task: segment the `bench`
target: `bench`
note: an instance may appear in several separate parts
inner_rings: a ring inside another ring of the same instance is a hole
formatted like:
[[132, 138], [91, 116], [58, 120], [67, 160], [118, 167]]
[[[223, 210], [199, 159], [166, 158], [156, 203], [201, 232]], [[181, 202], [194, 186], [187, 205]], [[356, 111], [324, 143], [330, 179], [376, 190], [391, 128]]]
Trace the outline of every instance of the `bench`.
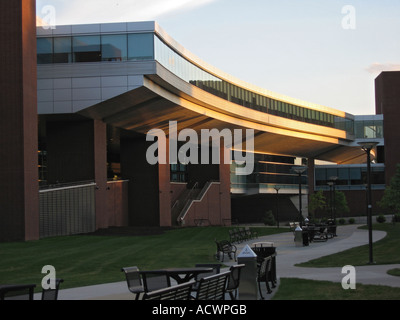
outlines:
[[142, 298], [142, 300], [190, 300], [191, 298], [191, 293], [193, 284], [194, 285], [195, 281], [190, 281], [192, 282], [189, 282], [170, 287], [165, 288], [150, 292], [145, 293]]
[[236, 261], [236, 253], [237, 249], [235, 245], [231, 244], [229, 241], [225, 240], [223, 240], [219, 241], [215, 240], [217, 247], [217, 251], [216, 255], [218, 260], [221, 260], [220, 256], [222, 255], [222, 261], [223, 263], [225, 254], [227, 254], [230, 259], [232, 259], [232, 253], [235, 261]]
[[225, 300], [225, 296], [228, 280], [230, 276], [231, 271], [226, 272], [207, 277], [200, 279], [194, 300]]

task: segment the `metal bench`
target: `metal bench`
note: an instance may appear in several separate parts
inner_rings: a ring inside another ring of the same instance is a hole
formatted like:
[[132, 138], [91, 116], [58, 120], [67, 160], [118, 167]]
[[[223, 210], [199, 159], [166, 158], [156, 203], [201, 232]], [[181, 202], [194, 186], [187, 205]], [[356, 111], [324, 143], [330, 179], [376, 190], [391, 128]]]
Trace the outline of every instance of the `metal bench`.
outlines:
[[232, 254], [235, 261], [236, 261], [236, 255], [237, 247], [226, 240], [219, 241], [215, 240], [217, 247], [217, 251], [216, 255], [218, 260], [221, 260], [221, 254], [222, 256], [222, 261], [223, 263], [224, 259], [226, 253], [231, 260], [232, 258]]
[[225, 300], [225, 296], [229, 275], [230, 277], [231, 271], [222, 273], [200, 279], [198, 287], [196, 294], [194, 298], [196, 300]]
[[150, 292], [144, 294], [142, 299], [145, 300], [189, 300], [191, 299], [191, 295], [192, 287], [195, 283], [195, 281], [190, 281], [192, 282], [188, 282], [174, 286], [165, 288]]

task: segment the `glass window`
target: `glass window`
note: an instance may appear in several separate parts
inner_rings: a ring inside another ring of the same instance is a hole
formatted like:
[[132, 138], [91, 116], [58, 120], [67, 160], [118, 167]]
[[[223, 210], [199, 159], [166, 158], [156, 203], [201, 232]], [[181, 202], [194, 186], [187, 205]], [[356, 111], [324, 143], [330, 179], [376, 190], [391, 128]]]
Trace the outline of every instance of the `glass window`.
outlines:
[[72, 61], [72, 41], [71, 37], [57, 37], [55, 38], [54, 39], [54, 63], [71, 63]]
[[154, 38], [152, 33], [147, 33], [143, 34], [128, 34], [128, 60], [147, 60], [154, 59]]
[[97, 62], [101, 61], [101, 53], [100, 36], [78, 36], [73, 38], [73, 44], [74, 62]]
[[53, 63], [53, 39], [51, 38], [38, 38], [37, 41], [37, 63], [40, 64], [48, 64]]
[[127, 35], [103, 35], [101, 41], [102, 39], [102, 61], [127, 61]]

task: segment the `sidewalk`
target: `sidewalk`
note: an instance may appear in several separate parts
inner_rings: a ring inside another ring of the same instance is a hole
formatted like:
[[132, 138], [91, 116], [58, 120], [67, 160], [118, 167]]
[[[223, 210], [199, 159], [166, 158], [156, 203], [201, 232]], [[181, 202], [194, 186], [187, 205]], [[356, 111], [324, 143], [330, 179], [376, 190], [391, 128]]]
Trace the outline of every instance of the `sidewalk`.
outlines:
[[[339, 226], [337, 232], [338, 236], [325, 242], [312, 243], [307, 247], [295, 247], [292, 232], [268, 236], [236, 245], [239, 254], [246, 244], [250, 245], [255, 242], [274, 242], [274, 245], [277, 249], [277, 272], [278, 278], [298, 278], [314, 280], [320, 280], [336, 282], [340, 283], [345, 275], [341, 273], [341, 268], [310, 268], [296, 267], [293, 265], [346, 250], [355, 247], [368, 244], [368, 231], [357, 229], [359, 225], [351, 225], [347, 226]], [[126, 281], [114, 283], [70, 289], [60, 290], [59, 295], [59, 300], [132, 300], [133, 295], [128, 291]], [[357, 283], [363, 284], [380, 285], [395, 287], [400, 287], [400, 278], [388, 275], [385, 271], [396, 268], [400, 268], [400, 265], [373, 265], [369, 266], [356, 267]], [[381, 231], [373, 231], [373, 242], [377, 241], [385, 237], [386, 233]], [[231, 261], [224, 264], [231, 265], [235, 263]], [[34, 299], [40, 299], [38, 296]]]
[[[336, 253], [352, 248], [368, 244], [368, 231], [358, 229], [359, 225], [338, 226], [338, 236], [325, 242], [315, 242], [306, 247], [295, 247], [292, 233], [286, 233], [264, 237], [257, 241], [263, 241], [274, 242], [277, 252], [277, 272], [279, 278], [299, 278], [313, 280], [329, 281], [341, 283], [345, 274], [342, 274], [342, 267], [338, 268], [312, 268], [296, 267], [295, 265], [328, 255]], [[400, 278], [388, 275], [387, 270], [396, 268], [400, 268], [400, 265], [373, 265], [367, 266], [356, 267], [356, 279], [359, 284], [382, 285], [394, 287], [400, 287]], [[378, 241], [385, 237], [386, 233], [381, 231], [373, 231], [373, 242]], [[247, 243], [238, 245], [239, 252]], [[256, 241], [250, 241], [249, 244]], [[368, 256], [365, 260], [368, 261]]]

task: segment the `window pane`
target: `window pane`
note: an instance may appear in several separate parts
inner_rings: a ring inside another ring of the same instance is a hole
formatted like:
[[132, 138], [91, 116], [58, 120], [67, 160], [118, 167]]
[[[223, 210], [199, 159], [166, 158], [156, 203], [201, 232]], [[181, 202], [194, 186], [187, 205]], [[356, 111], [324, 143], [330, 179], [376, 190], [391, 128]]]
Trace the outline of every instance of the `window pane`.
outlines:
[[101, 61], [100, 36], [78, 36], [73, 38], [73, 42], [74, 62], [96, 62]]
[[37, 41], [37, 63], [40, 64], [48, 64], [53, 62], [53, 42], [52, 38], [38, 38]]
[[54, 38], [54, 63], [68, 63], [72, 62], [72, 41], [71, 37], [60, 37], [58, 38]]
[[152, 33], [148, 33], [144, 34], [128, 34], [128, 60], [149, 60], [154, 59], [154, 38]]
[[127, 35], [107, 35], [102, 37], [102, 61], [123, 61], [127, 60]]

